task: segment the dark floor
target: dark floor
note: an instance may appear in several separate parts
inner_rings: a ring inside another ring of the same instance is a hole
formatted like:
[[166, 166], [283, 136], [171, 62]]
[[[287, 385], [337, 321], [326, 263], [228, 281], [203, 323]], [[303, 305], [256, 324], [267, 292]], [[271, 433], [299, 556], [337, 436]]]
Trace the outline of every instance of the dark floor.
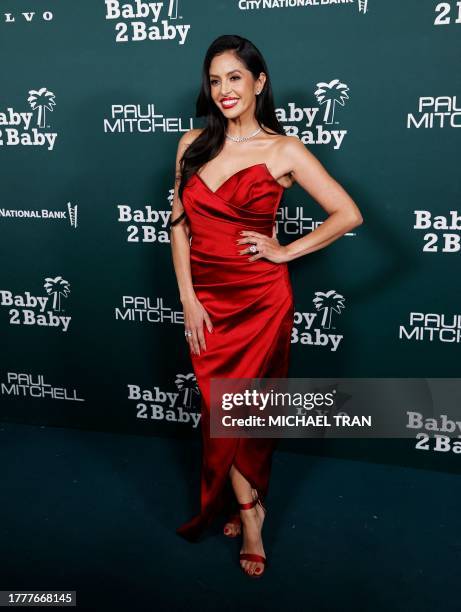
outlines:
[[319, 458], [281, 452], [275, 452], [264, 534], [268, 566], [261, 580], [248, 579], [238, 567], [238, 543], [221, 536], [219, 523], [201, 542], [191, 544], [176, 535], [175, 528], [194, 514], [198, 500], [198, 442], [2, 423], [0, 427], [2, 481], [0, 590], [77, 590], [77, 609], [104, 611], [159, 610], [274, 611], [290, 609], [317, 612], [459, 611], [461, 607], [459, 584], [461, 541], [459, 527], [460, 475], [345, 460]]

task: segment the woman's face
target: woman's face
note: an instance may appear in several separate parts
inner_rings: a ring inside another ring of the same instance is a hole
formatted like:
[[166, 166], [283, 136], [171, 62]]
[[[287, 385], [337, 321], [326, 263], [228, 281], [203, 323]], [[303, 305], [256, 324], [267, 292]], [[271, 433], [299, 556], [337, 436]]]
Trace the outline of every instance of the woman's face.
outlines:
[[211, 95], [215, 103], [227, 119], [232, 119], [237, 117], [248, 111], [254, 113], [256, 102], [256, 93], [262, 90], [266, 78], [264, 73], [260, 74], [259, 78], [255, 80], [252, 73], [248, 70], [237, 56], [232, 51], [227, 51], [212, 58], [209, 70], [209, 76]]

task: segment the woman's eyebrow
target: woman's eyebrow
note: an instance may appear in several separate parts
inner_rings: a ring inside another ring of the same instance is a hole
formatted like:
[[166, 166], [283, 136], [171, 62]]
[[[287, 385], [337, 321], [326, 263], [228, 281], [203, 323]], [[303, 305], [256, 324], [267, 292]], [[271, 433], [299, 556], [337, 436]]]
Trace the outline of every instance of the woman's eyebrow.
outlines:
[[[226, 73], [226, 75], [228, 75], [232, 73], [237, 71], [240, 72], [240, 70], [239, 69], [236, 69], [232, 70]], [[210, 77], [217, 76], [219, 77], [219, 75], [212, 74], [209, 75]]]

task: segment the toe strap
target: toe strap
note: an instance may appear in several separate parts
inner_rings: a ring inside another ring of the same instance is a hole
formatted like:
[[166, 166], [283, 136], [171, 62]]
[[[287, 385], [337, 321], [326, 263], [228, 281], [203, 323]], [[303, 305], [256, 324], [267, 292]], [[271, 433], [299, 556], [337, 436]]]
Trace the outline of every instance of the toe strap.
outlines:
[[240, 553], [239, 558], [241, 559], [239, 560], [244, 560], [257, 562], [265, 564], [266, 562], [266, 558], [261, 555], [256, 554], [252, 553]]

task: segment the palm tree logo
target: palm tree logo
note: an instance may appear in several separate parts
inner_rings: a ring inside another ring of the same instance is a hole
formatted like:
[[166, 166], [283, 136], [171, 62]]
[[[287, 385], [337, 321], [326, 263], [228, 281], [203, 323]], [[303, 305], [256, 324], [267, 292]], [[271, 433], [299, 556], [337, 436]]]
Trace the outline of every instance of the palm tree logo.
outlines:
[[65, 297], [69, 296], [70, 290], [70, 283], [62, 278], [61, 276], [58, 276], [54, 278], [45, 278], [44, 288], [49, 295], [53, 295], [53, 304], [52, 306], [53, 310], [60, 311], [61, 306], [60, 303], [60, 299], [61, 295]]
[[193, 394], [199, 395], [199, 390], [194, 372], [186, 375], [181, 374], [177, 374], [175, 379], [175, 383], [177, 387], [180, 391], [184, 391], [184, 397], [183, 404], [190, 410], [192, 406], [192, 400]]
[[43, 128], [45, 127], [45, 110], [53, 111], [53, 107], [56, 105], [55, 100], [55, 94], [44, 87], [38, 90], [30, 90], [28, 100], [32, 110], [38, 109], [38, 116], [37, 121], [38, 127]]
[[178, 17], [178, 0], [169, 0], [168, 11], [168, 18], [171, 19], [177, 19]]
[[67, 203], [69, 219], [71, 226], [75, 227], [76, 229], [77, 225], [77, 206], [79, 205], [72, 206], [70, 202]]
[[331, 290], [325, 293], [323, 292], [316, 292], [313, 301], [315, 307], [317, 311], [323, 311], [323, 317], [321, 323], [322, 327], [329, 329], [331, 328], [331, 321], [332, 313], [335, 312], [341, 315], [341, 309], [345, 309], [344, 300], [345, 298], [334, 290]]
[[334, 120], [334, 115], [336, 104], [345, 105], [345, 100], [350, 98], [347, 94], [349, 87], [345, 84], [340, 82], [339, 79], [334, 79], [329, 83], [321, 82], [316, 84], [316, 88], [315, 95], [319, 104], [326, 104], [324, 119], [324, 124], [332, 124]]
[[366, 13], [367, 13], [368, 7], [368, 0], [358, 0], [358, 4], [359, 12]]

